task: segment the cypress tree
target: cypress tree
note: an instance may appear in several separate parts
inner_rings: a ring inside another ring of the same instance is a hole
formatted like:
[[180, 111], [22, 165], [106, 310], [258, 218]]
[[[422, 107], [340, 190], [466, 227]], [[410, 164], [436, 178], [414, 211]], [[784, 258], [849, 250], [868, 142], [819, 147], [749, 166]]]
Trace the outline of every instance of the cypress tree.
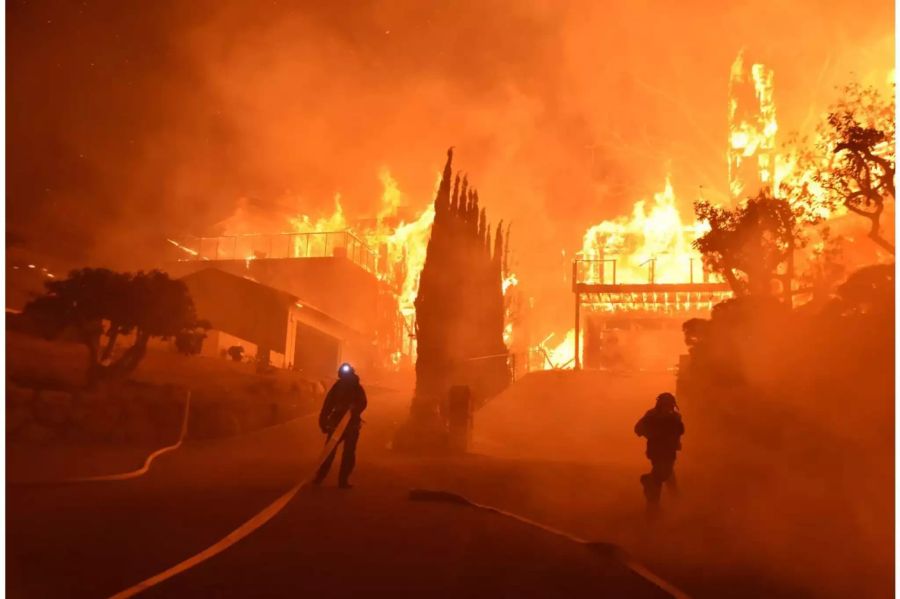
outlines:
[[505, 357], [507, 350], [503, 342], [504, 315], [503, 310], [502, 277], [505, 250], [502, 222], [497, 226], [492, 246], [486, 210], [481, 206], [477, 190], [469, 186], [468, 177], [457, 174], [452, 186], [452, 147], [447, 159], [435, 201], [435, 217], [415, 303], [417, 340], [416, 393], [413, 403], [413, 415], [434, 414], [453, 384], [469, 384], [476, 399], [483, 399], [508, 385], [510, 376]]

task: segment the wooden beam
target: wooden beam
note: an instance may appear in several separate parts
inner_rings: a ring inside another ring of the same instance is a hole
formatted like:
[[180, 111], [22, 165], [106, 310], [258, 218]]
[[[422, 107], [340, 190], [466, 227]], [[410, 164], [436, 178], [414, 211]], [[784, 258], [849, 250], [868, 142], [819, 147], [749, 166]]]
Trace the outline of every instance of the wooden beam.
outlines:
[[573, 286], [574, 293], [609, 293], [613, 294], [632, 293], [676, 293], [685, 292], [696, 293], [719, 292], [728, 292], [732, 291], [727, 283], [667, 283], [645, 284], [600, 284], [578, 283]]

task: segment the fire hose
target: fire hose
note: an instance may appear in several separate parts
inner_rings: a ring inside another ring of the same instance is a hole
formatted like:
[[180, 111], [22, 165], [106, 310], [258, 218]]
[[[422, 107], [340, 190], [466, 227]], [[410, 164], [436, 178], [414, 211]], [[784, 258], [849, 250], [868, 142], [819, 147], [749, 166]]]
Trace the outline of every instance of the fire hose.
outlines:
[[17, 483], [13, 481], [9, 484], [16, 486], [24, 486], [66, 484], [112, 481], [121, 481], [133, 479], [142, 476], [148, 472], [153, 461], [157, 458], [180, 448], [186, 437], [190, 412], [191, 398], [191, 392], [187, 391], [183, 416], [179, 435], [175, 443], [158, 449], [149, 454], [140, 468], [130, 471], [119, 473], [81, 477], [74, 477], [59, 479], [32, 481]]
[[312, 480], [320, 465], [341, 440], [350, 419], [350, 413], [347, 412], [326, 442], [315, 463], [315, 468], [283, 494], [262, 510], [217, 542], [189, 558], [114, 595], [109, 599], [126, 599], [134, 596], [197, 565], [217, 555], [251, 534], [267, 523], [283, 509], [300, 490]]
[[409, 499], [413, 501], [431, 501], [444, 502], [467, 506], [507, 517], [576, 543], [583, 545], [593, 552], [618, 560], [635, 573], [669, 594], [675, 599], [690, 599], [688, 595], [663, 579], [651, 571], [645, 566], [630, 556], [621, 548], [611, 543], [591, 541], [580, 538], [554, 528], [519, 515], [499, 508], [475, 502], [462, 495], [452, 492], [440, 490], [420, 489], [412, 489], [409, 494]]

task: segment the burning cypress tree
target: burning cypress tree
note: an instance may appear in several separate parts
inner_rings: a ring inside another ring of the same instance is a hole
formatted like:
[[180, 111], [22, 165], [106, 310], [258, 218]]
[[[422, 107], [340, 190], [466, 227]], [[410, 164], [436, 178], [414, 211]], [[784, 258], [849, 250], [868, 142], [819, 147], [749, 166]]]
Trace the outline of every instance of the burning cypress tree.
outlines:
[[477, 191], [470, 187], [466, 177], [452, 177], [452, 151], [451, 147], [435, 199], [435, 217], [416, 300], [416, 332], [417, 336], [416, 393], [413, 403], [413, 413], [434, 413], [453, 384], [468, 384], [477, 400], [499, 391], [509, 383], [510, 375], [506, 359], [507, 350], [503, 341], [504, 320], [502, 282], [505, 249], [501, 225], [497, 227], [492, 248], [486, 212], [480, 205]]

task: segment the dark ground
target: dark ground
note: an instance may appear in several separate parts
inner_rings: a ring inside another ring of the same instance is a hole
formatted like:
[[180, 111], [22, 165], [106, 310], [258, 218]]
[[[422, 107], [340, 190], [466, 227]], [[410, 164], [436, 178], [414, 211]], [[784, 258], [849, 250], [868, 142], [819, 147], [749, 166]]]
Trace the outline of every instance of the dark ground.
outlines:
[[[148, 591], [147, 596], [279, 597], [311, 592], [316, 596], [349, 596], [368, 590], [439, 595], [546, 596], [591, 593], [603, 596], [651, 597], [668, 596], [615, 560], [596, 555], [584, 547], [507, 518], [457, 504], [410, 502], [408, 491], [421, 472], [435, 470], [439, 463], [395, 456], [386, 450], [392, 424], [402, 416], [402, 405], [387, 393], [371, 392], [369, 423], [362, 437], [356, 488], [342, 492], [332, 483], [321, 488], [304, 488], [273, 521], [224, 553]], [[216, 542], [277, 497], [309, 471], [322, 441], [311, 418], [302, 418], [294, 422], [229, 440], [187, 443], [182, 449], [158, 459], [148, 475], [135, 481], [35, 487], [7, 486], [7, 591], [11, 597], [107, 597], [165, 569]]]
[[[529, 397], [503, 396], [476, 415], [475, 454], [453, 458], [399, 456], [388, 448], [393, 433], [408, 411], [408, 392], [403, 381], [369, 386], [370, 405], [361, 438], [354, 490], [337, 490], [335, 471], [322, 489], [303, 489], [271, 522], [223, 553], [145, 593], [149, 596], [295, 596], [307, 590], [317, 596], [353, 595], [374, 588], [400, 595], [428, 592], [435, 595], [570, 596], [589, 593], [610, 597], [655, 596], [658, 591], [614, 560], [502, 516], [459, 505], [409, 501], [411, 488], [448, 489], [586, 539], [616, 543], [660, 576], [694, 597], [782, 597], [837, 596], [832, 588], [796, 584], [796, 565], [814, 559], [814, 550], [789, 561], [773, 559], [757, 541], [736, 536], [733, 519], [748, 519], [714, 492], [720, 481], [691, 463], [690, 421], [680, 473], [681, 497], [664, 497], [664, 518], [652, 523], [645, 518], [637, 477], [647, 469], [640, 441], [630, 431], [632, 415], [642, 413], [647, 392], [668, 384], [668, 374], [587, 387], [604, 416], [575, 417], [568, 436], [553, 429], [552, 417], [539, 414], [528, 401], [558, 402], [552, 413], [565, 409], [565, 401], [542, 392], [540, 382], [526, 380]], [[155, 462], [148, 475], [134, 481], [46, 487], [7, 486], [7, 591], [11, 597], [108, 597], [187, 558], [218, 541], [310, 473], [323, 439], [309, 416], [287, 424], [225, 440], [190, 442]], [[92, 453], [90, 466], [69, 460], [78, 471], [96, 473], [101, 455]], [[862, 583], [856, 596], [872, 596]], [[109, 462], [111, 469], [123, 466], [120, 458]], [[27, 460], [27, 452], [16, 451], [16, 460]]]

